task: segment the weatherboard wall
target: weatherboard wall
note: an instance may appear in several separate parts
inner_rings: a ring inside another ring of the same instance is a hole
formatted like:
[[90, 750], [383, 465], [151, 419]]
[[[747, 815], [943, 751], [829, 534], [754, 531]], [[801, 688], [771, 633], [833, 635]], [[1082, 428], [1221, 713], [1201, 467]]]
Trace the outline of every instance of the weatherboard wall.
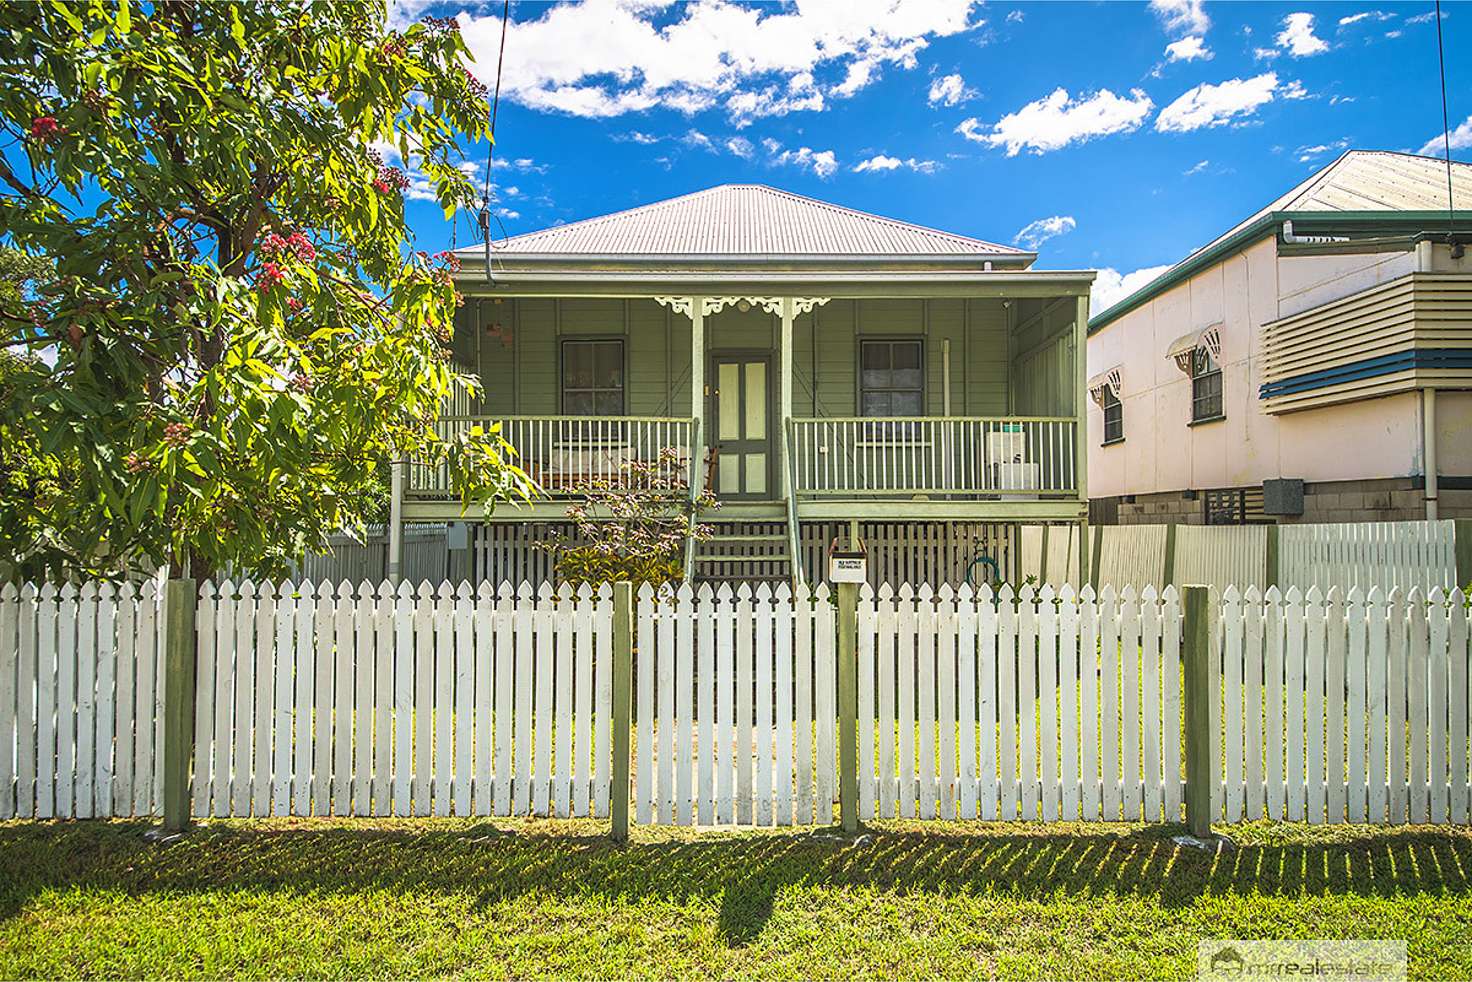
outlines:
[[[480, 411], [489, 414], [551, 415], [561, 413], [559, 344], [564, 339], [610, 336], [625, 338], [627, 414], [676, 417], [690, 415], [690, 320], [649, 299], [565, 298], [469, 299], [456, 316], [455, 358], [473, 372], [477, 361], [484, 390]], [[1009, 365], [1020, 345], [1009, 337], [1009, 313], [999, 300], [938, 299], [834, 300], [796, 318], [793, 331], [793, 405], [795, 416], [842, 416], [858, 414], [859, 350], [864, 339], [917, 337], [924, 341], [925, 412], [939, 416], [945, 408], [945, 351], [949, 346], [952, 415], [1004, 415], [1025, 410], [1013, 407]], [[767, 352], [772, 356], [774, 392], [779, 370], [780, 319], [756, 307], [744, 312], [732, 307], [706, 317], [706, 355], [724, 352]], [[1036, 414], [1068, 413], [1071, 403], [1071, 344], [1065, 365], [1061, 348], [1044, 370], [1057, 378], [1037, 402]]]

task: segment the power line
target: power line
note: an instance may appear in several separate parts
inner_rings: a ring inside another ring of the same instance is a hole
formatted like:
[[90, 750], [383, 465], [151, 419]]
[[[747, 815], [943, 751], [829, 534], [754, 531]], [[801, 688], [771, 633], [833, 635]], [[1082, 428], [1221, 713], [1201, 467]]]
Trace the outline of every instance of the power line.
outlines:
[[[490, 221], [490, 170], [496, 157], [496, 117], [500, 109], [500, 70], [506, 62], [506, 24], [511, 18], [511, 0], [504, 0], [500, 9], [500, 49], [496, 56], [496, 90], [490, 101], [490, 149], [486, 153], [486, 185], [480, 204], [480, 233], [486, 240], [486, 283], [490, 283]], [[502, 235], [507, 230], [502, 227]]]
[[1439, 0], [1435, 0], [1435, 13], [1443, 120], [1444, 156], [1446, 171], [1448, 198], [1448, 242], [1452, 246], [1454, 258], [1460, 258], [1461, 246], [1455, 239], [1455, 217], [1452, 162], [1450, 156], [1450, 134], [1441, 8]]

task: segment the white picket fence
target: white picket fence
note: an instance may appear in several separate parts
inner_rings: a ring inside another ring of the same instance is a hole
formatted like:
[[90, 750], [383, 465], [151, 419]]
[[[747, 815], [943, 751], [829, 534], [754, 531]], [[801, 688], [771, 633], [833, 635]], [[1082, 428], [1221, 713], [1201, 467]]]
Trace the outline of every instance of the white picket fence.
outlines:
[[164, 627], [157, 580], [138, 585], [84, 584], [0, 589], [0, 818], [76, 818], [149, 816], [160, 812], [162, 791], [161, 749], [163, 732], [161, 650]]
[[636, 665], [637, 762], [634, 791], [637, 822], [761, 825], [826, 824], [832, 820], [836, 788], [836, 655], [833, 612], [827, 585], [792, 592], [785, 583], [777, 587], [721, 584], [717, 589], [706, 583], [695, 592], [687, 585], [659, 601], [649, 586], [640, 589], [637, 606]]
[[[452, 585], [202, 586], [197, 602], [192, 806], [196, 816], [607, 815], [611, 788], [613, 592]], [[972, 589], [861, 587], [857, 615], [859, 807], [862, 818], [1179, 821], [1182, 806], [1182, 610], [1175, 590]], [[1322, 823], [1472, 822], [1469, 734], [1469, 606], [1460, 591], [1227, 591], [1212, 606], [1213, 813], [1224, 821], [1267, 817]], [[837, 780], [837, 634], [829, 591], [723, 585], [661, 595], [641, 590], [634, 619], [634, 810], [639, 823], [783, 825], [832, 822]], [[0, 589], [0, 817], [147, 816], [160, 811], [164, 613], [157, 583]]]
[[611, 588], [554, 591], [444, 585], [271, 585], [227, 584], [202, 588], [195, 622], [198, 642], [193, 809], [198, 816], [329, 815], [499, 815], [582, 816], [608, 814], [611, 680]]
[[981, 591], [900, 587], [862, 595], [858, 609], [860, 814], [864, 818], [1160, 820], [1177, 816], [1182, 802], [1180, 755], [1180, 609], [1174, 588], [1159, 596], [1149, 587], [1139, 596], [1106, 588], [1100, 597], [1065, 585], [1063, 589]]
[[1223, 763], [1221, 779], [1213, 783], [1212, 813], [1227, 820], [1267, 817], [1317, 823], [1467, 823], [1469, 819], [1469, 609], [1461, 591], [1392, 591], [1388, 596], [1377, 587], [1367, 591], [1267, 591], [1228, 589], [1223, 593], [1218, 635], [1221, 672], [1212, 676], [1213, 758]]

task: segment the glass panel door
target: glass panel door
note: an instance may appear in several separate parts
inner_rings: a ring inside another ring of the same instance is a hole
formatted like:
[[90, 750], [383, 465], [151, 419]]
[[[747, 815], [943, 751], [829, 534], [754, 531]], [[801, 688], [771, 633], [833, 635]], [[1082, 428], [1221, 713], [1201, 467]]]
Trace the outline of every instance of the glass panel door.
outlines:
[[770, 443], [771, 436], [770, 357], [765, 355], [718, 355], [713, 358], [712, 422], [717, 460], [714, 476], [716, 494], [723, 498], [769, 498], [772, 486], [771, 468], [774, 459]]

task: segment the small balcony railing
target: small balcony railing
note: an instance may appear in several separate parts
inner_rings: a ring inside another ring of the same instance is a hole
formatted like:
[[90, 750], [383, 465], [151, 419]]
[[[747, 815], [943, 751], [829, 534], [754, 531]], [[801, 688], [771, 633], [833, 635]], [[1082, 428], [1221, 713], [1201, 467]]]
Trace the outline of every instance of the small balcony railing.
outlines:
[[1057, 497], [1077, 494], [1077, 422], [1069, 417], [831, 417], [792, 419], [790, 434], [793, 482], [799, 495], [836, 497], [873, 496]]
[[[487, 430], [499, 422], [501, 436], [516, 449], [516, 463], [537, 481], [545, 493], [553, 497], [580, 495], [596, 482], [630, 485], [639, 479], [627, 465], [633, 461], [655, 462], [664, 448], [671, 447], [678, 451], [683, 473], [687, 473], [695, 428], [692, 419], [667, 417], [463, 416], [441, 418], [434, 427], [446, 439], [478, 425]], [[449, 496], [453, 491], [447, 468], [411, 462], [408, 475], [408, 493], [423, 497]]]

